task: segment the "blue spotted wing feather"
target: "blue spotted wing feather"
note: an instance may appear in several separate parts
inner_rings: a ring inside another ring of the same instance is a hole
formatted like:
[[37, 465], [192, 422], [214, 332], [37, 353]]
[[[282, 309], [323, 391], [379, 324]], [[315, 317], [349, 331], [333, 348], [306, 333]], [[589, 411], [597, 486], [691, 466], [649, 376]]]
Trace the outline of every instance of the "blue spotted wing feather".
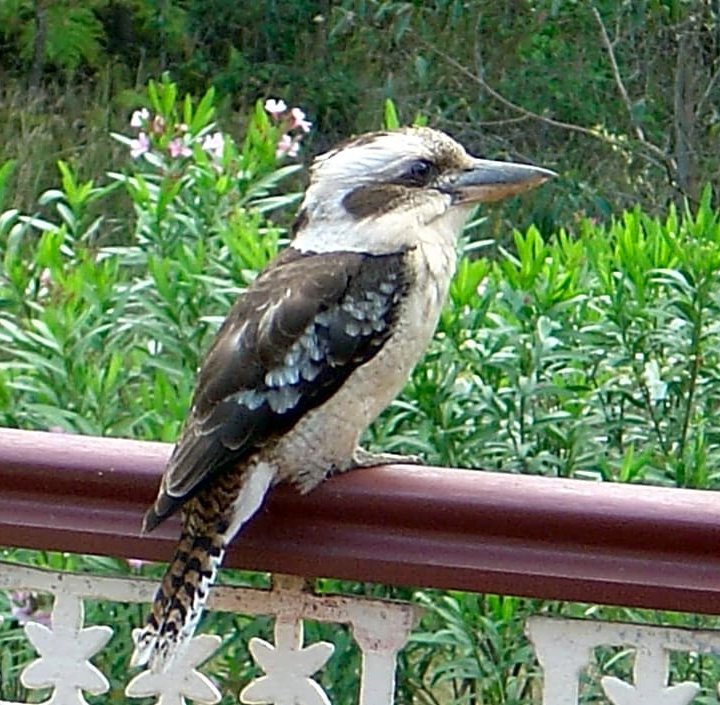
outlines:
[[214, 476], [231, 468], [272, 439], [290, 429], [305, 413], [323, 403], [339, 388], [355, 368], [371, 360], [387, 340], [408, 284], [403, 253], [374, 256], [356, 253], [301, 254], [289, 248], [264, 272], [236, 303], [221, 328], [201, 367], [191, 411], [165, 472], [159, 497], [146, 516], [144, 530], [151, 530], [204, 487]]

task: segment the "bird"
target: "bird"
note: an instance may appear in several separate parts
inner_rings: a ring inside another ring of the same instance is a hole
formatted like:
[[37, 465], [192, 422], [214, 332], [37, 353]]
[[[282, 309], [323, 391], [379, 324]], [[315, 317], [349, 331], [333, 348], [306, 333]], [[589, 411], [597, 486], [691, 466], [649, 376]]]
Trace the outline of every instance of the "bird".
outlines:
[[177, 548], [158, 589], [144, 628], [136, 630], [131, 665], [164, 672], [192, 637], [228, 544], [259, 508], [269, 490], [279, 483], [289, 483], [305, 494], [331, 475], [353, 469], [398, 462], [403, 456], [369, 452], [358, 445], [364, 431], [398, 394], [433, 336], [456, 266], [458, 237], [477, 203], [496, 201], [533, 188], [554, 176], [552, 171], [531, 165], [476, 158], [447, 133], [428, 127], [411, 127], [361, 134], [316, 157], [309, 170], [309, 181], [286, 247], [240, 295], [221, 326], [200, 367], [189, 413], [162, 477], [156, 500], [144, 516], [143, 531], [148, 532], [179, 510], [183, 523]]

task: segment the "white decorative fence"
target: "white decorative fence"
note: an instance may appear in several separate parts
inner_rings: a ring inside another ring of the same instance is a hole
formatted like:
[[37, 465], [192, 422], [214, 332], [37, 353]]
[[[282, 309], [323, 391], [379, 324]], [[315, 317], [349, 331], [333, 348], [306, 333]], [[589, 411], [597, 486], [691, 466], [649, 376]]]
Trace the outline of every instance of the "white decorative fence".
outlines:
[[[362, 654], [359, 705], [392, 705], [394, 695], [396, 654], [404, 647], [418, 616], [417, 608], [405, 603], [338, 596], [317, 596], [305, 591], [303, 578], [281, 575], [274, 578], [272, 590], [217, 586], [211, 593], [210, 609], [256, 615], [275, 615], [274, 645], [256, 637], [249, 643], [251, 654], [264, 674], [246, 685], [238, 697], [246, 705], [331, 705], [327, 694], [313, 677], [334, 653], [332, 643], [303, 644], [303, 619], [349, 624]], [[614, 705], [689, 705], [700, 691], [697, 683], [685, 682], [669, 685], [669, 657], [675, 651], [720, 655], [720, 632], [584, 620], [535, 617], [528, 621], [527, 632], [543, 670], [542, 705], [578, 705], [580, 677], [593, 660], [593, 649], [602, 646], [625, 646], [634, 650], [633, 682], [629, 683], [610, 675], [601, 676], [600, 683], [608, 702]], [[30, 621], [23, 629], [39, 657], [24, 668], [20, 677], [25, 688], [52, 690], [44, 705], [88, 705], [83, 694], [102, 695], [110, 689], [107, 678], [91, 661], [114, 638], [111, 625], [84, 625], [83, 599], [141, 603], [150, 601], [156, 584], [149, 580], [59, 573], [0, 562], [0, 589], [37, 591], [54, 595], [50, 626]], [[219, 635], [202, 634], [193, 638], [184, 652], [165, 673], [140, 672], [129, 680], [124, 693], [128, 699], [154, 697], [156, 705], [214, 704], [222, 698], [217, 686], [199, 669], [223, 641]], [[19, 702], [0, 700], [0, 705], [25, 705]]]
[[[303, 619], [348, 624], [361, 651], [362, 661], [359, 705], [391, 705], [394, 695], [396, 654], [406, 643], [417, 617], [417, 608], [405, 603], [338, 596], [317, 596], [304, 591], [304, 579], [291, 576], [275, 575], [272, 590], [217, 586], [211, 591], [209, 609], [253, 615], [275, 615], [274, 644], [255, 638], [248, 644], [254, 659], [265, 674], [246, 685], [240, 695], [240, 701], [247, 704], [274, 703], [278, 705], [330, 705], [328, 697], [312, 676], [323, 667], [333, 652], [333, 645], [326, 642], [303, 645]], [[83, 599], [98, 599], [122, 602], [150, 602], [157, 583], [147, 580], [58, 573], [7, 563], [0, 563], [0, 589], [36, 591], [53, 594], [54, 602], [49, 626], [30, 621], [25, 626], [25, 635], [40, 656], [23, 670], [20, 681], [28, 689], [53, 689], [47, 705], [85, 705], [84, 691], [97, 696], [108, 691], [108, 679], [90, 662], [113, 637], [113, 629], [106, 625], [84, 626]], [[220, 636], [202, 634], [192, 639], [180, 657], [164, 673], [140, 672], [131, 679], [124, 692], [128, 698], [155, 697], [157, 705], [179, 705], [187, 700], [203, 704], [217, 703], [222, 696], [213, 682], [197, 670], [213, 653], [222, 641]], [[1, 699], [0, 705], [22, 705]]]
[[647, 625], [581, 620], [537, 618], [529, 620], [526, 628], [544, 672], [542, 705], [576, 705], [579, 701], [579, 685], [582, 672], [591, 664], [594, 649], [601, 646], [620, 646], [633, 648], [634, 654], [632, 684], [607, 674], [600, 678], [601, 687], [608, 701], [614, 705], [689, 705], [701, 689], [697, 683], [685, 682], [669, 685], [670, 669], [670, 656], [672, 652], [692, 652], [720, 656], [720, 631], [671, 628]]

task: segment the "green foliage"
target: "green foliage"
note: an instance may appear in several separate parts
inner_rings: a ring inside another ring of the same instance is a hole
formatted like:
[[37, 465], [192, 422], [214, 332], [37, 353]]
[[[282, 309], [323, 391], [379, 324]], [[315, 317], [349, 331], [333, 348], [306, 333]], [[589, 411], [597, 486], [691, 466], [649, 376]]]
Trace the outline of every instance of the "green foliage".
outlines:
[[658, 483], [682, 487], [718, 487], [720, 458], [720, 430], [713, 412], [720, 401], [716, 370], [720, 363], [719, 306], [720, 227], [707, 190], [697, 211], [678, 214], [673, 207], [665, 219], [652, 218], [635, 209], [605, 228], [584, 220], [572, 236], [564, 231], [544, 240], [535, 228], [515, 235], [515, 252], [503, 251], [499, 260], [463, 259], [451, 289], [451, 304], [442, 316], [441, 333], [403, 395], [374, 431], [373, 440], [384, 447], [424, 452], [431, 462], [557, 476]]
[[529, 602], [510, 597], [449, 592], [443, 595], [420, 592], [415, 597], [428, 611], [421, 630], [414, 633], [408, 649], [408, 659], [418, 658], [418, 663], [411, 676], [415, 694], [424, 696], [422, 702], [431, 702], [430, 693], [449, 692], [451, 703], [501, 703], [505, 705], [517, 705], [533, 702], [533, 685], [537, 680], [539, 671], [529, 642], [518, 638], [522, 632]]
[[[195, 104], [188, 96], [178, 104], [175, 85], [166, 80], [148, 85], [148, 100], [153, 109], [144, 126], [151, 134], [152, 143], [127, 172], [112, 172], [110, 182], [101, 186], [79, 180], [68, 164], [59, 161], [60, 185], [43, 193], [39, 203], [51, 214], [40, 218], [9, 210], [0, 217], [0, 255], [4, 263], [0, 288], [0, 389], [3, 396], [2, 421], [6, 425], [153, 438], [173, 438], [187, 407], [192, 375], [200, 352], [241, 286], [276, 253], [280, 231], [263, 220], [262, 212], [295, 201], [296, 195], [272, 196], [275, 185], [298, 168], [294, 165], [275, 167], [275, 147], [281, 128], [271, 123], [260, 105], [254, 110], [245, 142], [239, 146], [230, 138], [214, 131], [212, 90]], [[114, 242], [105, 217], [96, 214], [104, 202], [123, 188], [135, 213], [129, 242]], [[132, 138], [116, 135], [123, 143], [132, 144]], [[173, 157], [170, 144], [182, 152]]]
[[[103, 26], [93, 9], [103, 4], [98, 0], [81, 5], [65, 0], [56, 0], [50, 3], [34, 2], [27, 0], [11, 0], [0, 4], [0, 34], [7, 41], [16, 41], [20, 56], [28, 64], [48, 62], [53, 66], [73, 74], [83, 63], [95, 68], [100, 65], [103, 50], [102, 41], [104, 32]], [[38, 42], [38, 26], [42, 34]], [[42, 53], [37, 56], [38, 46]]]
[[[33, 84], [32, 101], [41, 98], [49, 115], [66, 110], [66, 126], [90, 146], [77, 154], [83, 165], [99, 154], [100, 130], [112, 100], [117, 108], [144, 78], [170, 69], [182, 87], [199, 93], [209, 79], [220, 95], [223, 114], [238, 108], [244, 113], [260, 98], [273, 94], [302, 101], [319, 127], [317, 149], [377, 126], [377, 105], [388, 98], [401, 106], [400, 122], [410, 122], [416, 114], [456, 135], [476, 152], [492, 157], [519, 156], [558, 169], [567, 181], [550, 196], [537, 195], [523, 210], [504, 218], [523, 228], [532, 221], [547, 235], [576, 213], [605, 218], [639, 201], [650, 213], [685, 194], [696, 204], [701, 184], [717, 178], [715, 139], [720, 125], [715, 109], [720, 93], [714, 70], [720, 56], [717, 6], [701, 1], [634, 3], [537, 0], [511, 4], [470, 1], [345, 0], [326, 4], [302, 0], [264, 0], [252, 3], [228, 3], [221, 0], [89, 0], [85, 2], [8, 0], [0, 4], [0, 65], [6, 86]], [[19, 179], [18, 189], [27, 203], [45, 186], [36, 181], [60, 155], [37, 149], [31, 184]], [[11, 124], [10, 137], [0, 140], [0, 160], [15, 156], [14, 146], [28, 127]], [[65, 98], [67, 89], [85, 101], [79, 116]], [[600, 21], [610, 35], [607, 44], [600, 39]], [[63, 105], [54, 105], [59, 87]], [[608, 53], [611, 46], [618, 72]]]
[[[720, 429], [714, 415], [720, 400], [717, 370], [720, 362], [720, 218], [707, 189], [696, 208], [671, 209], [660, 219], [632, 209], [606, 225], [579, 218], [572, 229], [545, 236], [536, 226], [514, 232], [514, 244], [493, 257], [481, 256], [486, 242], [466, 244], [435, 341], [401, 397], [369, 431], [369, 442], [386, 450], [421, 453], [432, 463], [627, 482], [650, 482], [683, 487], [717, 488], [720, 456]], [[199, 357], [234, 298], [277, 251], [284, 232], [265, 218], [270, 210], [296, 203], [297, 194], [278, 195], [277, 187], [298, 167], [277, 165], [277, 143], [288, 126], [253, 104], [241, 143], [217, 130], [215, 90], [198, 99], [180, 98], [177, 86], [165, 78], [146, 87], [147, 113], [133, 114], [134, 134], [115, 133], [117, 143], [137, 154], [132, 163], [102, 179], [82, 177], [70, 161], [58, 161], [57, 184], [44, 192], [32, 212], [11, 208], [0, 214], [0, 423], [11, 426], [166, 440], [174, 440], [186, 411]], [[517, 598], [389, 589], [323, 580], [320, 589], [416, 599], [428, 612], [400, 662], [398, 702], [530, 704], [537, 689], [537, 668], [521, 631], [525, 617], [538, 611], [691, 624], [693, 618], [537, 602]], [[221, 614], [208, 617], [205, 628], [230, 635], [208, 669], [235, 693], [255, 672], [246, 645], [251, 635], [269, 637], [270, 621]], [[89, 621], [113, 623], [119, 633], [97, 663], [113, 675], [111, 702], [120, 701], [130, 648], [130, 628], [141, 621], [140, 607], [102, 603], [89, 606]], [[332, 639], [337, 651], [322, 679], [337, 704], [356, 702], [358, 653], [345, 627], [311, 624], [308, 639]], [[24, 698], [16, 676], [32, 656], [16, 622], [17, 600], [0, 595], [0, 698]], [[162, 566], [131, 567], [123, 560], [9, 550], [3, 558], [74, 570], [158, 576]], [[257, 586], [265, 577], [225, 570], [223, 579]], [[383, 107], [386, 127], [401, 123], [390, 98]], [[14, 166], [10, 161], [0, 168], [0, 199]], [[109, 204], [122, 203], [122, 228], [105, 211]], [[717, 667], [703, 663], [702, 678], [717, 683]], [[36, 617], [49, 607], [47, 597], [33, 596]], [[599, 655], [604, 668], [614, 655]], [[692, 665], [677, 663], [678, 674]]]
[[384, 106], [383, 129], [390, 130], [396, 129], [400, 127], [400, 123], [395, 104], [390, 98], [385, 100]]
[[0, 208], [2, 208], [4, 204], [8, 190], [8, 184], [15, 167], [15, 160], [8, 160], [0, 165]]

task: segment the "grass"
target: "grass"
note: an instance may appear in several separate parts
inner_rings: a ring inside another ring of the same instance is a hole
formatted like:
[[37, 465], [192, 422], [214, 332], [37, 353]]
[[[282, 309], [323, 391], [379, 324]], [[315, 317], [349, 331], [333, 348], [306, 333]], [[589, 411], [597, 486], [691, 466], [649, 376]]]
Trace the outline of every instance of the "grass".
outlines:
[[109, 130], [119, 128], [116, 122], [120, 113], [117, 104], [109, 101], [106, 89], [101, 86], [91, 88], [69, 87], [64, 89], [50, 88], [41, 93], [31, 94], [17, 83], [9, 81], [0, 85], [0, 163], [13, 158], [17, 164], [4, 202], [27, 211], [37, 208], [37, 196], [56, 183], [56, 162], [61, 159], [75, 165], [83, 176], [102, 174], [120, 159], [122, 148], [110, 139]]

